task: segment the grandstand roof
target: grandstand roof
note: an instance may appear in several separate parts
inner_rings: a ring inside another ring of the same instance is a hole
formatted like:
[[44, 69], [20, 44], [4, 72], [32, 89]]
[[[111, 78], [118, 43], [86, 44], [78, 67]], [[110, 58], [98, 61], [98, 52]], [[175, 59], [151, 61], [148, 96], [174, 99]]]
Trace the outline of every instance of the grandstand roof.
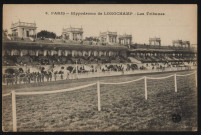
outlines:
[[193, 47], [187, 48], [182, 47], [166, 46], [158, 46], [154, 45], [138, 44], [132, 44], [131, 47], [132, 48], [128, 50], [130, 51], [134, 51], [149, 52], [195, 52], [195, 49], [191, 48]]
[[137, 49], [130, 49], [130, 51], [134, 51], [139, 52], [137, 51], [144, 52], [172, 52], [175, 50], [162, 49], [150, 49], [144, 48], [141, 48]]
[[16, 49], [31, 49], [52, 49], [56, 50], [60, 49], [77, 50], [99, 50], [104, 51], [108, 50], [117, 51], [124, 51], [128, 50], [128, 48], [124, 46], [108, 46], [92, 45], [81, 45], [83, 44], [77, 45], [72, 45], [64, 43], [49, 43], [33, 42], [27, 42], [11, 41], [7, 41], [3, 42], [3, 48]]
[[194, 52], [191, 50], [182, 50], [168, 49], [150, 49], [144, 48], [140, 48], [138, 49], [131, 49], [128, 51], [133, 52], [185, 52], [183, 53], [188, 52], [189, 53], [190, 52]]

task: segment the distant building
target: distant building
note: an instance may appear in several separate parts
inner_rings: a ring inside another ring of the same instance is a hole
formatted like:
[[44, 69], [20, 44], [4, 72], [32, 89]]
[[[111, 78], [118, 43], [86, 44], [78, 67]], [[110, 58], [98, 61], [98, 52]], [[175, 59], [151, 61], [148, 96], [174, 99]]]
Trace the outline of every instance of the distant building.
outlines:
[[189, 48], [190, 46], [190, 41], [174, 40], [172, 41], [173, 45], [173, 46], [178, 47], [182, 47]]
[[36, 36], [36, 32], [37, 26], [36, 28], [36, 23], [32, 23], [22, 22], [18, 21], [17, 23], [13, 23], [11, 24], [12, 36], [15, 37], [25, 38], [28, 37], [34, 37]]
[[119, 42], [119, 44], [124, 45], [130, 45], [132, 41], [132, 35], [131, 35], [123, 34], [125, 35], [120, 35], [118, 36]]
[[161, 46], [161, 39], [157, 37], [153, 38], [149, 38], [149, 45], [157, 45]]
[[62, 31], [62, 38], [68, 40], [77, 40], [75, 41], [79, 40], [82, 40], [83, 38], [83, 28], [75, 28], [72, 27], [64, 29]]
[[186, 48], [190, 48], [190, 41], [183, 41], [183, 42], [182, 46]]
[[117, 43], [117, 32], [112, 32], [106, 31], [108, 32], [104, 32], [100, 33], [99, 37], [101, 42], [105, 42], [110, 44]]
[[184, 41], [181, 40], [174, 40], [172, 41], [173, 45], [174, 46], [179, 47], [180, 46], [181, 47], [182, 46], [182, 42]]

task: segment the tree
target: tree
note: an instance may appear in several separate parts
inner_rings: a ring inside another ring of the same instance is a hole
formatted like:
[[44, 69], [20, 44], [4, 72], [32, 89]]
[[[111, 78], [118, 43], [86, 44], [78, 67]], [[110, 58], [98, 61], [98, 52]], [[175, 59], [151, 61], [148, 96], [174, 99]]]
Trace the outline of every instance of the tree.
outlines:
[[56, 34], [54, 32], [50, 32], [45, 30], [43, 30], [37, 33], [37, 37], [39, 38], [43, 37], [41, 38], [56, 38]]
[[98, 42], [101, 41], [97, 38], [99, 37], [86, 37], [85, 40], [88, 41], [93, 41]]

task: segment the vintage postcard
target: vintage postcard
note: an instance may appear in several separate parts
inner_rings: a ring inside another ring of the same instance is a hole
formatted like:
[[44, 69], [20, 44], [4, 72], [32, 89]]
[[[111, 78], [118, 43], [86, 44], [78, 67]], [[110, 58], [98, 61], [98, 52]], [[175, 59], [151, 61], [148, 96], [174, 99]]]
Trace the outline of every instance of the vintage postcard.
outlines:
[[197, 5], [191, 4], [161, 4], [131, 4], [127, 5], [115, 4], [50, 4], [3, 4], [2, 56], [2, 128], [3, 132], [24, 132], [28, 131], [35, 132], [49, 132], [92, 131], [197, 131], [197, 121], [198, 117], [197, 108]]

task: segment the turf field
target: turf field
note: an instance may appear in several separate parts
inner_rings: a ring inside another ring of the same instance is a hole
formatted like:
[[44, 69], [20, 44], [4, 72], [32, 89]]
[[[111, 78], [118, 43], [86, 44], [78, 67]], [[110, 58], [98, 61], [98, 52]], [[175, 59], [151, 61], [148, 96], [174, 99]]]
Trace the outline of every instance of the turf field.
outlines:
[[[101, 112], [98, 111], [97, 102], [97, 85], [70, 92], [65, 92], [61, 93], [40, 95], [16, 96], [17, 128], [18, 131], [147, 131], [189, 131], [196, 130], [197, 124], [197, 93], [195, 85], [195, 76], [193, 75], [183, 77], [177, 77], [177, 82], [178, 92], [174, 93], [174, 77], [161, 80], [147, 80], [148, 88], [148, 99], [145, 101], [144, 88], [144, 80], [120, 85], [100, 85], [101, 97]], [[69, 88], [83, 85], [93, 83], [99, 80], [102, 82], [119, 82], [128, 81], [140, 78], [146, 75], [130, 75], [128, 76], [121, 76], [85, 79], [73, 80], [67, 80], [56, 82], [49, 82], [37, 84], [28, 84], [9, 86], [3, 86], [3, 93], [7, 93], [11, 90], [22, 91], [45, 91]], [[5, 131], [12, 131], [11, 96], [2, 97], [2, 124]], [[160, 77], [170, 75], [174, 73], [165, 73], [161, 74], [150, 74], [145, 76]], [[181, 116], [181, 120], [177, 122], [173, 122], [172, 117], [173, 114], [178, 114]], [[176, 74], [186, 74], [194, 72], [192, 71], [187, 71], [183, 72], [179, 72]]]

